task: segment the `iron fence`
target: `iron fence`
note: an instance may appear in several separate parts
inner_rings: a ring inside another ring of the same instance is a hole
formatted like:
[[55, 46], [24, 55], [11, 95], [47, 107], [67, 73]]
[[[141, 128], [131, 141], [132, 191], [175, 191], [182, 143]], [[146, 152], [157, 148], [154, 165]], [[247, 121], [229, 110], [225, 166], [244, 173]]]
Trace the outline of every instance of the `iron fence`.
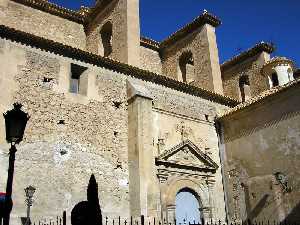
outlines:
[[[175, 220], [171, 221], [167, 221], [166, 219], [160, 220], [156, 218], [151, 218], [147, 217], [143, 216], [137, 217], [124, 218], [120, 217], [111, 218], [107, 217], [103, 217], [102, 222], [103, 225], [300, 225], [300, 221], [287, 221], [279, 222], [275, 220], [268, 220], [262, 221], [250, 220], [242, 221], [226, 222], [219, 220], [215, 220], [205, 221], [202, 218], [201, 221], [190, 221], [184, 220], [180, 222]], [[62, 216], [57, 216], [57, 219], [43, 219], [39, 221], [31, 223], [34, 225], [66, 225], [67, 223], [66, 211], [64, 211]]]
[[62, 216], [57, 216], [56, 219], [42, 219], [38, 221], [33, 222], [30, 224], [37, 225], [66, 225], [66, 211], [64, 211]]

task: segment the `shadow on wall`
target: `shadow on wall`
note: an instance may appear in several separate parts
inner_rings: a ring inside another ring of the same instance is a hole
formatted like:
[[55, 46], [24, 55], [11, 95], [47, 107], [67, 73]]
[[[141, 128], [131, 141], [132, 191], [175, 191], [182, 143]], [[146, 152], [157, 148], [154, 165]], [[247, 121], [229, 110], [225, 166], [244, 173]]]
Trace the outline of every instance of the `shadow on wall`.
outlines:
[[267, 204], [267, 203], [269, 196], [268, 194], [265, 194], [259, 201], [252, 210], [250, 204], [250, 193], [248, 187], [243, 184], [245, 197], [246, 211], [248, 216], [244, 222], [248, 222], [254, 220], [263, 210]]
[[285, 223], [290, 223], [299, 222], [300, 220], [300, 202], [298, 202], [298, 203], [288, 215], [284, 220], [284, 221], [281, 222]]

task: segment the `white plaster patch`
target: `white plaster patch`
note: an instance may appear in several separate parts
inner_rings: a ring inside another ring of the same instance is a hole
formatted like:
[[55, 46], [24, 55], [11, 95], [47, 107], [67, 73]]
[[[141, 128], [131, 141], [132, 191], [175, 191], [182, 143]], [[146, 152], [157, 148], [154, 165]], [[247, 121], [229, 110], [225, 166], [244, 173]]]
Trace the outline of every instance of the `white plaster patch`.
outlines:
[[69, 160], [71, 156], [73, 149], [72, 145], [69, 143], [64, 143], [59, 141], [55, 144], [54, 145], [54, 161], [56, 165], [60, 165], [64, 162]]
[[126, 179], [119, 179], [119, 181], [118, 181], [120, 186], [123, 187], [127, 187], [128, 185], [128, 180]]

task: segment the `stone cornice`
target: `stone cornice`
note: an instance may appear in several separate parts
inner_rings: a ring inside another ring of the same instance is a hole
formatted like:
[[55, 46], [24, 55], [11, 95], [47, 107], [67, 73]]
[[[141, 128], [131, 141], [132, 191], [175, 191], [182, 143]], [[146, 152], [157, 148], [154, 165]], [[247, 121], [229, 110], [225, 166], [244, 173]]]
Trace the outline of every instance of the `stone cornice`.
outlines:
[[243, 61], [247, 60], [247, 59], [257, 55], [258, 54], [262, 52], [266, 52], [270, 54], [275, 50], [275, 47], [271, 44], [263, 42], [256, 44], [255, 46], [228, 60], [224, 62], [221, 66], [221, 70], [222, 72], [242, 62]]
[[198, 29], [200, 27], [206, 24], [209, 24], [215, 27], [219, 26], [221, 23], [221, 21], [215, 16], [211, 14], [206, 11], [204, 11], [204, 13], [196, 18], [195, 20], [190, 23], [186, 25], [182, 28], [177, 31], [161, 42], [160, 47], [163, 48], [164, 48], [170, 45], [184, 37]]
[[217, 120], [220, 121], [225, 120], [231, 116], [235, 114], [251, 107], [253, 107], [258, 104], [263, 102], [268, 101], [275, 96], [279, 94], [289, 90], [290, 88], [295, 87], [300, 85], [300, 78], [297, 79], [286, 84], [282, 86], [278, 86], [270, 89], [255, 97], [245, 102], [240, 104], [233, 108], [228, 110], [223, 114], [217, 117]]
[[26, 45], [33, 47], [59, 55], [67, 57], [88, 63], [97, 66], [101, 67], [127, 75], [135, 78], [165, 86], [166, 87], [208, 100], [231, 107], [236, 106], [239, 102], [226, 96], [221, 95], [195, 86], [189, 85], [167, 77], [123, 63], [107, 58], [85, 51], [50, 40], [40, 37], [2, 25], [0, 25], [0, 37]]
[[217, 169], [218, 168], [204, 167], [200, 167], [197, 165], [189, 164], [189, 165], [177, 163], [169, 162], [164, 160], [160, 160], [156, 158], [155, 159], [155, 164], [158, 166], [162, 165], [168, 168], [171, 167], [177, 168], [180, 169], [190, 170], [197, 171], [210, 172], [215, 173]]
[[51, 14], [67, 19], [77, 23], [84, 24], [87, 17], [86, 13], [82, 13], [82, 11], [74, 11], [57, 5], [53, 3], [51, 3], [46, 0], [10, 0], [17, 3], [25, 5]]

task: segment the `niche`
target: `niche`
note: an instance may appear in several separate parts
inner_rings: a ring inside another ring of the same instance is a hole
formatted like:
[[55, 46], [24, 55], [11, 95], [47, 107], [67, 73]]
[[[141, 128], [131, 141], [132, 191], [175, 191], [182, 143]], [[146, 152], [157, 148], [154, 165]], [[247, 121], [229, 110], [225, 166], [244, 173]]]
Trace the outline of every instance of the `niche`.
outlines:
[[178, 80], [183, 82], [186, 83], [190, 83], [194, 81], [195, 77], [194, 61], [192, 52], [188, 51], [188, 52], [181, 53], [183, 54], [179, 57], [179, 69]]
[[112, 36], [113, 34], [112, 29], [113, 27], [111, 22], [108, 22], [104, 24], [100, 32], [101, 42], [101, 46], [103, 50], [103, 56], [105, 57], [109, 57], [111, 54], [113, 50], [112, 41]]

